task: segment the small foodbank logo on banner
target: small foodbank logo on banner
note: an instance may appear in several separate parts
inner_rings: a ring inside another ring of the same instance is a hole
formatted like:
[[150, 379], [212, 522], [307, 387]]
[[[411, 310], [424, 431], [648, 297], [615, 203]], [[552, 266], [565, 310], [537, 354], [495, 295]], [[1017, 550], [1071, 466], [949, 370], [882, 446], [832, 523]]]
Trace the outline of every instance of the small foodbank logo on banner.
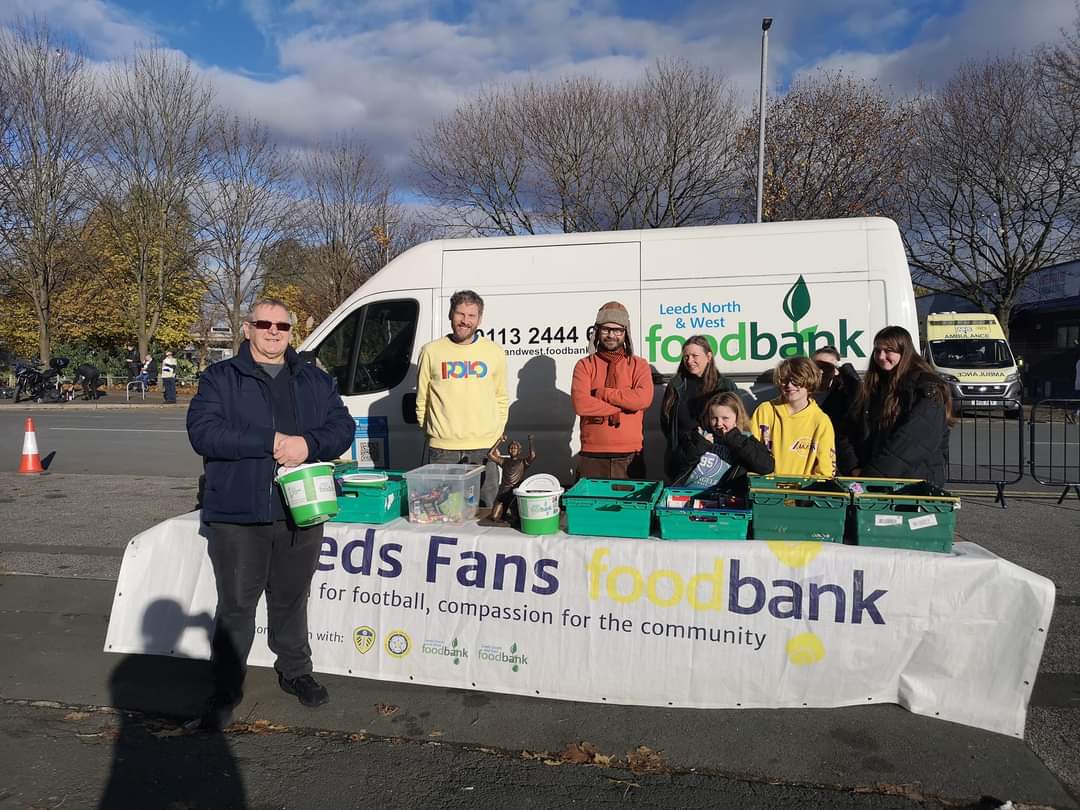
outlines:
[[395, 630], [386, 635], [385, 648], [387, 653], [393, 657], [398, 658], [402, 658], [409, 654], [412, 648], [412, 641], [408, 634], [403, 630]]
[[361, 626], [354, 629], [353, 634], [354, 645], [357, 651], [361, 654], [366, 654], [374, 646], [376, 639], [376, 634], [374, 629], [369, 626]]
[[[720, 360], [767, 360], [811, 355], [816, 350], [827, 345], [836, 345], [841, 356], [864, 358], [866, 354], [860, 343], [864, 330], [851, 330], [848, 318], [839, 318], [833, 327], [827, 329], [818, 324], [801, 326], [812, 305], [811, 294], [801, 274], [785, 295], [780, 307], [791, 326], [790, 331], [783, 331], [778, 334], [763, 329], [759, 321], [733, 321], [729, 324], [734, 328], [721, 335], [705, 334]], [[680, 360], [685, 337], [681, 334], [663, 335], [663, 324], [653, 323], [648, 328], [645, 338], [647, 349], [647, 359], [651, 362], [662, 359], [673, 363]], [[704, 324], [696, 324], [691, 317], [689, 327], [699, 332]], [[675, 328], [683, 329], [685, 323], [678, 319]]]
[[449, 645], [440, 640], [426, 640], [423, 644], [421, 650], [423, 654], [446, 658], [452, 661], [453, 665], [459, 665], [462, 659], [468, 658], [469, 654], [468, 650], [460, 645], [457, 639], [453, 638]]
[[509, 665], [512, 672], [517, 672], [528, 663], [528, 657], [514, 641], [507, 651], [501, 647], [488, 645], [480, 648], [479, 655], [480, 660], [493, 663]]

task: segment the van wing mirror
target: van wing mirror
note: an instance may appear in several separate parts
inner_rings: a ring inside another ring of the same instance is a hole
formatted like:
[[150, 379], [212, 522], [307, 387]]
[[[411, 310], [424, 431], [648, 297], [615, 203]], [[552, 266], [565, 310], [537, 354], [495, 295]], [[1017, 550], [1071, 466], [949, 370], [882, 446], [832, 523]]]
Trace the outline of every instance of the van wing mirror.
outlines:
[[401, 403], [402, 407], [402, 419], [405, 424], [417, 424], [416, 411], [416, 406], [417, 396], [415, 392], [403, 395]]

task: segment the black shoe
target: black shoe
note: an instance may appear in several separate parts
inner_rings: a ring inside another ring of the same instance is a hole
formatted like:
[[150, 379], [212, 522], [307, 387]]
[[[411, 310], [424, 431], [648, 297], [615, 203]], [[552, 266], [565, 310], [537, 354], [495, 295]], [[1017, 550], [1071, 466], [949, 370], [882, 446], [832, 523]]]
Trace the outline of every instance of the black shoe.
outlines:
[[228, 694], [215, 694], [208, 700], [200, 716], [195, 720], [185, 724], [185, 728], [204, 731], [221, 731], [231, 724], [235, 707], [239, 704], [242, 699], [240, 695]]
[[285, 678], [283, 674], [279, 672], [278, 677], [279, 684], [282, 690], [297, 697], [302, 705], [312, 708], [325, 704], [330, 700], [327, 689], [316, 681], [310, 674], [304, 674], [292, 679]]

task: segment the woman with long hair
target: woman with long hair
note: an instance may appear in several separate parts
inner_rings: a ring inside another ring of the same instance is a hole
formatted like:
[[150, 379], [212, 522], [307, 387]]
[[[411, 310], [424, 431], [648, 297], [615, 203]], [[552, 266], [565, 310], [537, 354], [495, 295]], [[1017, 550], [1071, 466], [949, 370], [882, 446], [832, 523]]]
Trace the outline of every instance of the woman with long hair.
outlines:
[[915, 350], [910, 333], [901, 326], [887, 326], [875, 335], [872, 356], [863, 386], [856, 401], [854, 415], [859, 432], [857, 452], [860, 463], [854, 474], [870, 477], [923, 479], [940, 488], [945, 483], [948, 460], [949, 429], [952, 423], [950, 390]]
[[735, 387], [716, 367], [712, 346], [706, 336], [694, 335], [685, 340], [679, 367], [667, 386], [661, 408], [661, 428], [667, 441], [665, 456], [665, 475], [669, 481], [684, 471], [693, 453], [691, 447], [707, 402], [714, 394], [727, 391], [735, 391]]

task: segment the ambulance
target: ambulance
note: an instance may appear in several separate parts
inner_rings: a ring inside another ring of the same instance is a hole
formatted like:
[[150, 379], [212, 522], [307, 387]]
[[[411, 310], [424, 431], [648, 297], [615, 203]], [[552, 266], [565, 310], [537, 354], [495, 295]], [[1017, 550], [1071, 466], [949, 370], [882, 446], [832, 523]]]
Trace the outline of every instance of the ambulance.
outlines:
[[658, 412], [665, 381], [677, 368], [685, 338], [700, 333], [711, 341], [720, 370], [744, 389], [748, 407], [775, 395], [770, 373], [781, 359], [832, 345], [861, 372], [866, 369], [875, 332], [888, 324], [902, 325], [917, 337], [918, 321], [906, 258], [896, 223], [884, 218], [853, 219], [430, 241], [402, 253], [362, 285], [307, 337], [301, 348], [333, 376], [358, 426], [350, 455], [363, 464], [411, 469], [421, 463], [425, 434], [415, 422], [417, 358], [422, 345], [449, 332], [449, 296], [461, 289], [475, 290], [485, 301], [480, 332], [503, 347], [508, 357], [509, 437], [535, 436], [537, 457], [531, 472], [548, 472], [570, 482], [578, 445], [578, 421], [571, 405], [570, 386], [574, 364], [593, 350], [593, 321], [602, 304], [616, 299], [628, 308], [632, 326], [628, 335], [634, 352], [651, 363], [657, 385], [653, 405], [646, 417], [646, 469], [659, 478], [664, 445]]
[[945, 312], [927, 315], [925, 326], [926, 347], [925, 357], [937, 373], [950, 384], [955, 412], [981, 408], [1003, 408], [1011, 418], [1020, 414], [1022, 389], [1017, 363], [998, 320], [993, 314]]

